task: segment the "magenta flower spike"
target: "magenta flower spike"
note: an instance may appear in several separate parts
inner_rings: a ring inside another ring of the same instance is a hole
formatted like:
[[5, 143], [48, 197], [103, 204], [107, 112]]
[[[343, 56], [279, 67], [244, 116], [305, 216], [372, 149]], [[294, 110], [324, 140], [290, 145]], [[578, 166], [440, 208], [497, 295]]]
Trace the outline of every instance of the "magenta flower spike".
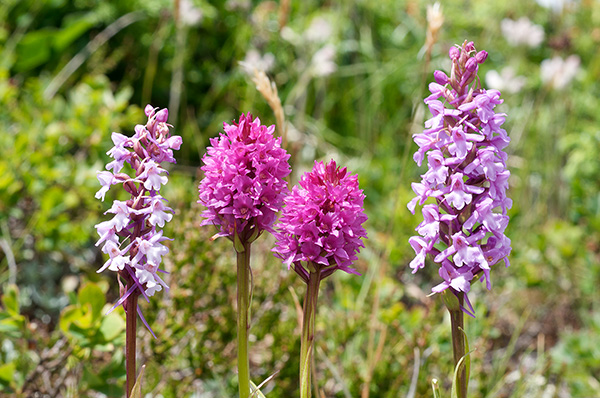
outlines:
[[431, 290], [437, 294], [448, 289], [455, 294], [463, 292], [468, 308], [462, 308], [468, 314], [474, 316], [472, 307], [466, 295], [474, 279], [485, 280], [487, 288], [491, 289], [490, 268], [501, 260], [509, 265], [507, 257], [511, 252], [510, 240], [504, 233], [508, 220], [507, 211], [513, 203], [506, 195], [510, 173], [506, 166], [507, 155], [503, 150], [511, 141], [502, 127], [506, 114], [494, 112], [495, 106], [502, 103], [499, 91], [482, 89], [477, 73], [479, 66], [487, 59], [487, 52], [475, 50], [473, 42], [466, 42], [460, 47], [453, 47], [450, 51], [452, 66], [450, 76], [439, 70], [434, 72], [435, 81], [429, 85], [431, 95], [424, 99], [434, 117], [425, 122], [425, 131], [412, 137], [419, 147], [414, 156], [415, 162], [420, 166], [427, 154], [428, 170], [422, 177], [421, 183], [412, 183], [413, 190], [417, 195], [407, 206], [414, 215], [417, 204], [423, 204], [429, 198], [434, 199], [434, 203], [424, 205], [422, 211], [424, 220], [416, 229], [419, 235], [408, 239], [417, 256], [410, 265], [414, 273], [425, 266], [426, 254], [440, 266], [439, 274], [443, 281]]
[[[110, 311], [122, 304], [125, 308], [127, 320], [127, 395], [129, 396], [135, 380], [135, 320], [138, 313], [144, 324], [156, 339], [152, 330], [144, 318], [136, 300], [140, 294], [147, 300], [157, 292], [169, 288], [158, 273], [167, 273], [160, 268], [162, 257], [170, 251], [162, 242], [169, 239], [163, 236], [161, 228], [172, 219], [172, 209], [166, 206], [167, 200], [160, 195], [160, 188], [168, 182], [167, 171], [159, 165], [163, 162], [176, 163], [172, 150], [178, 150], [182, 142], [181, 136], [171, 136], [167, 122], [168, 110], [164, 109], [156, 112], [157, 108], [147, 105], [144, 112], [148, 118], [146, 125], [135, 125], [135, 133], [131, 138], [119, 133], [112, 133], [113, 148], [106, 153], [114, 160], [105, 166], [108, 171], [98, 171], [98, 179], [102, 187], [96, 194], [96, 198], [104, 200], [106, 192], [114, 185], [120, 184], [131, 197], [125, 201], [115, 200], [111, 208], [104, 213], [114, 214], [113, 219], [95, 225], [99, 236], [96, 246], [103, 244], [102, 251], [110, 257], [97, 272], [113, 271], [127, 283], [120, 298]], [[131, 175], [121, 172], [126, 164], [130, 165]]]
[[282, 138], [272, 136], [276, 126], [265, 127], [249, 113], [240, 115], [239, 121], [231, 124], [224, 123], [224, 133], [218, 138], [211, 139], [211, 145], [203, 159], [204, 177], [199, 185], [199, 202], [206, 207], [201, 225], [214, 225], [219, 231], [213, 238], [224, 236], [233, 241], [237, 257], [238, 351], [239, 398], [248, 398], [251, 392], [250, 387], [248, 344], [250, 321], [251, 275], [250, 260], [251, 243], [265, 231], [273, 232], [272, 226], [283, 204], [284, 192], [288, 190], [285, 179], [291, 171], [288, 161], [290, 156], [281, 146]]
[[199, 186], [199, 202], [207, 208], [201, 215], [205, 218], [201, 225], [215, 225], [219, 230], [215, 237], [225, 236], [232, 240], [237, 236], [242, 242], [252, 242], [264, 231], [273, 232], [272, 227], [283, 204], [284, 192], [287, 186], [285, 179], [291, 171], [288, 161], [290, 156], [281, 146], [281, 137], [274, 138], [275, 125], [268, 127], [261, 125], [259, 118], [252, 120], [252, 114], [241, 115], [239, 121], [231, 124], [224, 123], [224, 134], [210, 140], [211, 145], [203, 159], [204, 176]]
[[366, 232], [362, 225], [367, 219], [363, 209], [364, 194], [359, 188], [357, 175], [350, 175], [345, 168], [338, 168], [335, 161], [331, 160], [326, 166], [323, 162], [315, 162], [312, 172], [303, 174], [299, 182], [300, 187], [294, 186], [290, 195], [285, 198], [285, 205], [275, 235], [277, 240], [274, 252], [288, 268], [292, 268], [306, 283], [312, 267], [319, 269], [322, 280], [338, 269], [348, 273], [361, 275], [350, 266], [357, 259], [356, 255], [364, 245], [362, 241], [366, 236]]
[[313, 170], [303, 175], [299, 182], [300, 187], [294, 186], [291, 193], [285, 198], [285, 205], [275, 235], [277, 241], [273, 252], [288, 268], [292, 268], [307, 285], [303, 309], [300, 364], [300, 398], [311, 398], [311, 367], [314, 344], [314, 330], [320, 281], [339, 269], [348, 273], [361, 275], [351, 267], [363, 245], [362, 240], [368, 236], [362, 225], [367, 219], [363, 206], [364, 194], [359, 188], [357, 175], [349, 175], [346, 168], [339, 168], [332, 159], [327, 165], [321, 162], [315, 162]]

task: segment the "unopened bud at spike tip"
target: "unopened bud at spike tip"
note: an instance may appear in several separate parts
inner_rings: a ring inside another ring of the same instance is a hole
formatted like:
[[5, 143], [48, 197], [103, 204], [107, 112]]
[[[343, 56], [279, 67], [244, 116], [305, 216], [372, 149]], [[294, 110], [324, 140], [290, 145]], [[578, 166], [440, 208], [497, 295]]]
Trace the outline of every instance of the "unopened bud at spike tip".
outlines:
[[478, 64], [481, 64], [485, 62], [488, 56], [488, 53], [485, 51], [481, 51], [476, 54], [475, 58]]

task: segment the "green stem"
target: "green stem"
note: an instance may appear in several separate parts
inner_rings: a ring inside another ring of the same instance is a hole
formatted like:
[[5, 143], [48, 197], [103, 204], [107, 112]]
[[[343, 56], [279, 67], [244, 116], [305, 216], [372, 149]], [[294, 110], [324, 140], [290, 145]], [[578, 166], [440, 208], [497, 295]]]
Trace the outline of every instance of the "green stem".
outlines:
[[[447, 307], [450, 313], [452, 337], [452, 341], [455, 369], [461, 359], [466, 353], [464, 330], [464, 312], [459, 308], [453, 306], [453, 308]], [[467, 389], [468, 383], [466, 366], [463, 366], [458, 377], [458, 384], [457, 388], [458, 398], [467, 398]], [[464, 303], [464, 292], [458, 292], [458, 301], [460, 306], [462, 307]]]
[[[131, 394], [136, 381], [136, 333], [137, 311], [138, 294], [136, 290], [130, 294], [126, 300], [126, 397], [130, 397]], [[134, 281], [129, 281], [126, 288], [129, 288]]]
[[314, 334], [318, 295], [319, 291], [320, 275], [320, 271], [310, 271], [305, 300], [303, 304], [303, 318], [301, 342], [300, 369], [300, 398], [311, 398], [311, 369], [314, 347]]
[[248, 242], [243, 244], [244, 251], [237, 251], [237, 297], [238, 317], [237, 321], [238, 327], [238, 366], [239, 398], [248, 398], [250, 393], [249, 359], [248, 354], [249, 325], [250, 313], [250, 245]]

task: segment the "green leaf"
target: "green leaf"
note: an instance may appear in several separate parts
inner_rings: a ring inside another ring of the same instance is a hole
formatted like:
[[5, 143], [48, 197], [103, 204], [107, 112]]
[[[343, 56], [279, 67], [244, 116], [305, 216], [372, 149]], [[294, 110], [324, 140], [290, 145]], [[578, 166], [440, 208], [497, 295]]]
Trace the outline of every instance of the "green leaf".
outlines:
[[27, 71], [45, 63], [50, 59], [51, 53], [50, 49], [55, 30], [50, 28], [46, 28], [30, 32], [25, 35], [18, 44], [16, 48], [17, 57], [16, 58], [15, 69], [20, 72]]
[[71, 305], [64, 308], [60, 315], [59, 322], [59, 328], [66, 334], [69, 332], [70, 325], [83, 315], [81, 312], [80, 308], [75, 305]]
[[98, 285], [91, 283], [87, 283], [81, 287], [78, 294], [78, 301], [81, 306], [90, 305], [92, 313], [92, 321], [98, 319], [101, 314], [102, 309], [105, 303], [105, 298], [104, 294]]
[[145, 365], [143, 365], [140, 370], [140, 371], [133, 388], [132, 393], [129, 398], [141, 398], [142, 396], [142, 386], [141, 388], [143, 375], [145, 369]]
[[460, 303], [458, 299], [455, 294], [451, 292], [447, 289], [442, 292], [442, 297], [445, 304], [449, 311], [461, 311], [460, 307]]
[[80, 381], [92, 387], [96, 388], [101, 386], [105, 384], [106, 380], [101, 377], [97, 372], [97, 369], [92, 365], [85, 364], [83, 370], [83, 374]]
[[108, 397], [123, 397], [123, 386], [112, 383], [108, 384], [105, 380], [102, 384], [98, 386], [94, 386], [93, 389], [107, 396]]
[[70, 25], [62, 29], [54, 35], [54, 40], [53, 44], [55, 49], [60, 52], [62, 51], [93, 26], [94, 22], [88, 18], [88, 19], [81, 18], [76, 20]]
[[[470, 364], [471, 366], [470, 359], [470, 355], [467, 354], [466, 357], [465, 361], [466, 371], [466, 379], [467, 391], [470, 378]], [[465, 350], [467, 353], [471, 352], [469, 348], [468, 338], [466, 332], [461, 328], [459, 328], [463, 334], [464, 335], [465, 345]]]
[[266, 398], [264, 394], [260, 391], [259, 387], [257, 387], [250, 379], [251, 389], [251, 393], [250, 398]]
[[82, 327], [78, 325], [79, 322], [75, 323], [72, 323], [69, 325], [68, 332], [70, 335], [80, 341], [80, 347], [88, 347], [90, 344], [89, 338], [88, 338], [93, 331], [87, 324]]
[[23, 330], [25, 321], [24, 317], [20, 316], [19, 318], [7, 317], [2, 318], [0, 313], [0, 328], [0, 333], [6, 334], [12, 337], [20, 337], [20, 332]]
[[311, 352], [313, 348], [311, 344], [308, 349], [304, 361], [301, 375], [300, 376], [300, 392], [302, 397], [305, 391], [310, 391], [311, 387], [310, 378], [309, 380], [310, 374], [310, 366]]
[[19, 296], [19, 292], [18, 287], [14, 284], [10, 284], [5, 287], [3, 296], [2, 297], [2, 302], [5, 310], [10, 314], [14, 316], [20, 314], [20, 310], [18, 298]]
[[[451, 398], [458, 398], [459, 373], [460, 374], [462, 370], [462, 369], [466, 364], [466, 360], [474, 350], [470, 351], [468, 351], [459, 361], [455, 368], [452, 386], [451, 394]], [[468, 387], [468, 377], [466, 381]], [[467, 372], [467, 376], [469, 374], [468, 370]], [[470, 365], [470, 361], [469, 359], [469, 363]]]
[[104, 317], [103, 316], [99, 330], [105, 341], [110, 341], [115, 338], [125, 330], [125, 322], [121, 316], [115, 312], [112, 313]]
[[1, 366], [0, 367], [0, 380], [4, 382], [9, 383], [13, 380], [15, 374], [16, 368], [16, 366], [14, 362], [10, 362]]

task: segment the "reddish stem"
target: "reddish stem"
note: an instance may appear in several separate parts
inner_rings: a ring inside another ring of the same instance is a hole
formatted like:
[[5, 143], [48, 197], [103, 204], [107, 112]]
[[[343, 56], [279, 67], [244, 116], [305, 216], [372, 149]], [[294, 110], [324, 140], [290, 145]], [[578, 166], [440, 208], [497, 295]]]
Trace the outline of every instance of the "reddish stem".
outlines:
[[[137, 313], [138, 291], [136, 290], [129, 295], [125, 302], [126, 318], [126, 347], [125, 351], [126, 357], [126, 397], [130, 398], [136, 379], [136, 333]], [[134, 283], [130, 278], [127, 287], [128, 288]]]

